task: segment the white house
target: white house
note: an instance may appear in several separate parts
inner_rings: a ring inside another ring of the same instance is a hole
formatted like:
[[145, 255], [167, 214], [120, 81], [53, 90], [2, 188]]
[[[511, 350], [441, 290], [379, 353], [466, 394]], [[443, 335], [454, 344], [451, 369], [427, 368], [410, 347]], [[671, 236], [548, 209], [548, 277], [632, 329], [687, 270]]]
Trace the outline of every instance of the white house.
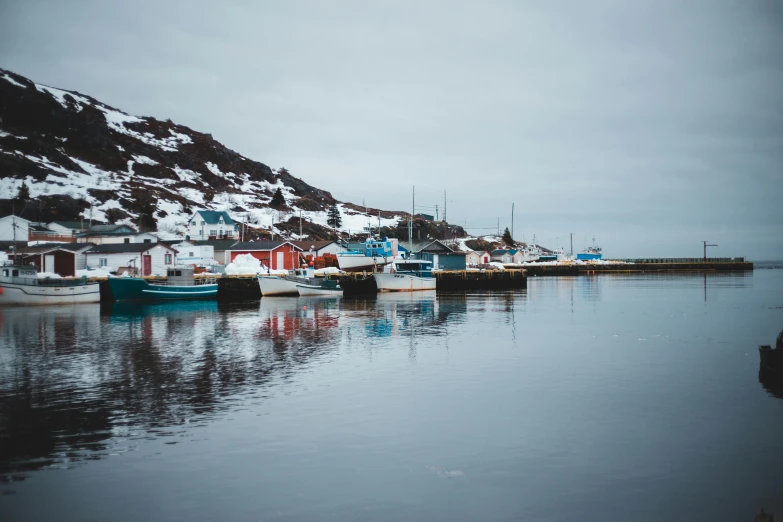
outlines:
[[15, 232], [16, 240], [22, 245], [26, 245], [28, 240], [29, 232], [29, 227], [31, 222], [18, 216], [11, 215], [0, 218], [0, 241], [14, 241], [14, 230]]
[[166, 269], [175, 265], [177, 261], [176, 257], [177, 251], [173, 248], [162, 243], [113, 243], [97, 245], [85, 252], [87, 266], [94, 267], [106, 267], [110, 271], [115, 271], [122, 267], [132, 267], [136, 269], [138, 274], [143, 276], [150, 275], [166, 275]]
[[194, 216], [188, 221], [188, 235], [191, 240], [226, 239], [238, 239], [236, 225], [227, 212], [223, 211], [214, 211], [200, 210], [195, 212]]
[[212, 265], [216, 264], [214, 246], [207, 244], [202, 244], [198, 245], [189, 241], [172, 242], [171, 247], [177, 250], [177, 262], [181, 264]]

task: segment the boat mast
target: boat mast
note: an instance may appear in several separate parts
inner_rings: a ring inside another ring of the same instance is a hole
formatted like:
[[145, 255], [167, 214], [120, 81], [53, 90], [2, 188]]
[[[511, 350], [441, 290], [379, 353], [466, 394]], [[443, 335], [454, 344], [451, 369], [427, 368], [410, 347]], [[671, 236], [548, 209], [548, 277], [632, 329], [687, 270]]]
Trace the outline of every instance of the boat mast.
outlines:
[[413, 221], [413, 217], [415, 213], [415, 186], [414, 184], [412, 195], [412, 212], [409, 221], [409, 252], [408, 259], [411, 259], [412, 255], [412, 239]]

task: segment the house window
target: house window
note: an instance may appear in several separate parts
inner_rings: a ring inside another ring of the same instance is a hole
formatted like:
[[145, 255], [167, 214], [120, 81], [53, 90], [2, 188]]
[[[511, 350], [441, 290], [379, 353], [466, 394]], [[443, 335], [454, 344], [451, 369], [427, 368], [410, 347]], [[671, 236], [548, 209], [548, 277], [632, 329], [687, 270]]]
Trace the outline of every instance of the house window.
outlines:
[[164, 255], [164, 261], [166, 265], [171, 265], [173, 262], [173, 255], [168, 253]]
[[124, 243], [130, 243], [130, 238], [124, 238]]
[[194, 257], [194, 252], [189, 252], [189, 257]]
[[209, 235], [212, 236], [217, 236], [218, 232], [217, 230], [213, 229], [212, 231], [211, 229]]
[[144, 238], [143, 243], [150, 243], [152, 242], [151, 239], [147, 238], [149, 239], [145, 239]]
[[106, 258], [99, 258], [99, 267], [103, 267], [107, 266], [108, 262], [108, 259]]
[[201, 223], [201, 227], [202, 226], [206, 225], [205, 221], [202, 221]]
[[12, 270], [12, 276], [14, 277], [18, 277], [19, 275], [19, 270]]

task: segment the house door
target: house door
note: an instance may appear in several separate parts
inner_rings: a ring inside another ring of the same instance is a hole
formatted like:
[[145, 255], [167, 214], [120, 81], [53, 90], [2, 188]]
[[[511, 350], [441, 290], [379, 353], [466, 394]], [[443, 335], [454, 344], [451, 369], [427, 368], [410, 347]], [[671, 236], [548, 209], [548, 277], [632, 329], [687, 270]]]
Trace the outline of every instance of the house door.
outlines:
[[142, 275], [151, 275], [151, 266], [152, 264], [151, 255], [143, 255], [143, 266]]
[[44, 255], [44, 268], [43, 272], [51, 273], [55, 273], [55, 255]]
[[279, 269], [283, 269], [285, 268], [284, 261], [285, 257], [285, 253], [283, 252], [277, 252], [276, 255], [276, 267], [271, 267], [274, 268]]
[[433, 269], [438, 269], [439, 267], [439, 256], [438, 254], [434, 254], [433, 257]]

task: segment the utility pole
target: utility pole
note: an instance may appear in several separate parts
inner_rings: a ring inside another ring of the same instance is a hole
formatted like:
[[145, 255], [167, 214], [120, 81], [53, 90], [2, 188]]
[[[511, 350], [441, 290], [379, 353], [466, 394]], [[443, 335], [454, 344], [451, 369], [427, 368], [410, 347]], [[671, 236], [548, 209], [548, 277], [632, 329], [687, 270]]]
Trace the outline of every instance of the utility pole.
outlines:
[[573, 256], [573, 233], [570, 233], [570, 256]]
[[412, 210], [411, 218], [413, 219], [414, 214], [415, 216], [415, 184], [413, 187]]
[[705, 263], [707, 260], [707, 247], [716, 247], [719, 245], [715, 244], [709, 244], [709, 242], [707, 241], [703, 241], [704, 251], [704, 255], [703, 259]]
[[514, 203], [512, 203], [512, 223], [511, 232], [512, 240], [514, 237]]
[[447, 205], [446, 192], [444, 189], [444, 206], [443, 204], [444, 212], [444, 217], [443, 222], [447, 221], [447, 215], [446, 213], [447, 209]]
[[299, 238], [301, 241], [302, 231], [302, 211], [300, 208], [299, 213], [299, 226], [300, 224], [299, 231]]
[[499, 216], [497, 219], [497, 235], [500, 236], [499, 223]]
[[437, 203], [435, 206], [436, 214], [436, 222], [439, 221], [438, 207]]

